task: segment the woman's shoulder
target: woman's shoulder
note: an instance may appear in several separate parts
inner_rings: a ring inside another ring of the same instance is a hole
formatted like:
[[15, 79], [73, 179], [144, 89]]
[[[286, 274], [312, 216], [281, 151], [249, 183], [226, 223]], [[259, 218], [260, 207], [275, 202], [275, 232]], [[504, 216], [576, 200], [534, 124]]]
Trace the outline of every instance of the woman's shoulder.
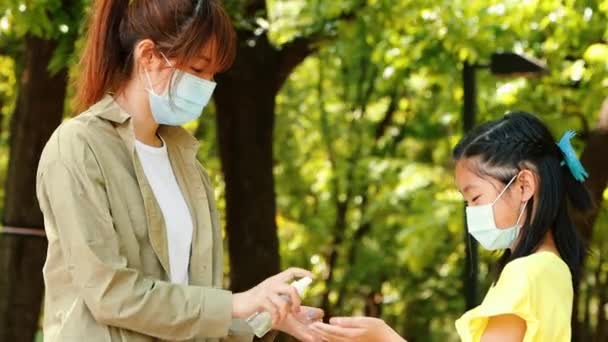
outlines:
[[54, 131], [44, 147], [40, 160], [39, 168], [55, 161], [60, 161], [70, 164], [74, 162], [78, 162], [82, 159], [90, 156], [89, 150], [91, 145], [98, 141], [107, 141], [108, 135], [112, 133], [111, 125], [107, 121], [100, 118], [98, 112], [94, 110], [94, 106], [76, 116], [64, 120]]

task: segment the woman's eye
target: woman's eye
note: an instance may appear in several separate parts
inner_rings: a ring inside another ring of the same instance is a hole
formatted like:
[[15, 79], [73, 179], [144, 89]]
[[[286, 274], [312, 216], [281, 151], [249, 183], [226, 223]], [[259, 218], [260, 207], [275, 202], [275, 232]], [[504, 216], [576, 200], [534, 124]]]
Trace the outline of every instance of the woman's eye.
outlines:
[[202, 71], [202, 69], [191, 67], [191, 70], [195, 72], [196, 73], [201, 73]]

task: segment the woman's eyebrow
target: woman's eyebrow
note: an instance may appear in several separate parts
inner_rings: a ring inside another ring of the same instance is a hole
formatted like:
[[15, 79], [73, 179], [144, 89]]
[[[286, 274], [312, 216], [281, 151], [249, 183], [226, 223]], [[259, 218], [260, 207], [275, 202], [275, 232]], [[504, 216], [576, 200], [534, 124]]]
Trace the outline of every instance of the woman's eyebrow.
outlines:
[[210, 62], [211, 60], [211, 58], [205, 55], [206, 56], [197, 56], [196, 59], [198, 60], [202, 60], [206, 62]]

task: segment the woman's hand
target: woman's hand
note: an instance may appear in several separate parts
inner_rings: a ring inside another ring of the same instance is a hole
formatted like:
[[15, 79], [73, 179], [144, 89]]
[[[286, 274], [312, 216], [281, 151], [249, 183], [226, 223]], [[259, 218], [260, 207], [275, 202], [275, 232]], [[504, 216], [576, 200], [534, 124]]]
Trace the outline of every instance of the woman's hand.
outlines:
[[297, 340], [307, 342], [319, 342], [323, 341], [320, 335], [315, 332], [310, 326], [314, 322], [319, 321], [323, 318], [324, 314], [323, 310], [316, 308], [302, 306], [300, 312], [288, 314], [287, 318], [281, 322], [278, 326], [274, 326], [273, 329], [282, 331], [296, 338]]
[[323, 340], [331, 342], [372, 342], [376, 341], [381, 342], [407, 342], [401, 337], [382, 320], [376, 318], [366, 317], [337, 317], [330, 320], [330, 324], [326, 324], [318, 322], [312, 324], [311, 328], [321, 336]]
[[296, 313], [299, 311], [301, 300], [295, 288], [290, 285], [291, 281], [297, 278], [308, 277], [313, 277], [312, 273], [306, 270], [297, 268], [291, 268], [285, 271], [267, 279], [253, 288], [245, 292], [233, 294], [233, 306], [232, 315], [236, 318], [246, 318], [257, 312], [261, 312], [266, 311], [271, 314], [273, 326], [277, 326], [287, 317], [290, 312]]

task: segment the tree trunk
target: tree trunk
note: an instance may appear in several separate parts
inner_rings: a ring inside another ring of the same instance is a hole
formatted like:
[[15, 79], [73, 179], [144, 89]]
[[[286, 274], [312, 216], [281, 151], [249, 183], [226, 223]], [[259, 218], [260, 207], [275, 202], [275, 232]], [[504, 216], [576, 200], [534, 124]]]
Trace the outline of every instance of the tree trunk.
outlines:
[[[589, 136], [584, 150], [581, 156], [581, 161], [589, 173], [590, 177], [585, 183], [590, 193], [595, 205], [594, 209], [584, 215], [578, 214], [573, 214], [573, 220], [585, 243], [588, 247], [593, 235], [593, 227], [598, 217], [603, 200], [603, 193], [608, 185], [608, 154], [604, 152], [608, 149], [608, 125], [604, 122], [608, 121], [608, 111], [603, 111], [600, 118], [600, 123], [597, 128]], [[585, 324], [578, 322], [579, 308], [578, 302], [580, 298], [578, 291], [580, 284], [574, 284], [575, 291], [572, 320], [572, 325], [573, 341], [585, 341]]]
[[[25, 54], [24, 67], [19, 86], [17, 105], [11, 122], [10, 157], [7, 179], [3, 221], [6, 226], [43, 229], [43, 219], [35, 194], [37, 165], [43, 148], [50, 136], [62, 119], [68, 74], [65, 69], [54, 75], [49, 74], [47, 67], [58, 43], [29, 36], [25, 40]], [[0, 271], [3, 275], [0, 279], [0, 340], [31, 342], [37, 330], [43, 293], [43, 282], [41, 270], [45, 260], [46, 240], [41, 237], [9, 235], [0, 235]]]
[[231, 71], [221, 76], [215, 96], [221, 161], [226, 184], [226, 219], [231, 272], [231, 290], [242, 291], [250, 288], [280, 270], [277, 230], [275, 218], [276, 210], [273, 171], [273, 137], [275, 97], [279, 87], [275, 76], [277, 68], [277, 52], [266, 39], [259, 39], [254, 47], [250, 47], [243, 42], [240, 43], [237, 60]]
[[[315, 50], [312, 39], [300, 37], [278, 48], [272, 45], [265, 34], [259, 35], [244, 29], [238, 31], [238, 47], [236, 60], [229, 72], [218, 76], [218, 86], [214, 98], [215, 102], [220, 156], [226, 187], [226, 220], [231, 272], [231, 290], [242, 291], [252, 287], [269, 276], [280, 271], [279, 251], [276, 220], [276, 207], [273, 168], [273, 136], [276, 95], [295, 67]], [[265, 12], [265, 1], [251, 1], [246, 14], [252, 18], [259, 11]]]

